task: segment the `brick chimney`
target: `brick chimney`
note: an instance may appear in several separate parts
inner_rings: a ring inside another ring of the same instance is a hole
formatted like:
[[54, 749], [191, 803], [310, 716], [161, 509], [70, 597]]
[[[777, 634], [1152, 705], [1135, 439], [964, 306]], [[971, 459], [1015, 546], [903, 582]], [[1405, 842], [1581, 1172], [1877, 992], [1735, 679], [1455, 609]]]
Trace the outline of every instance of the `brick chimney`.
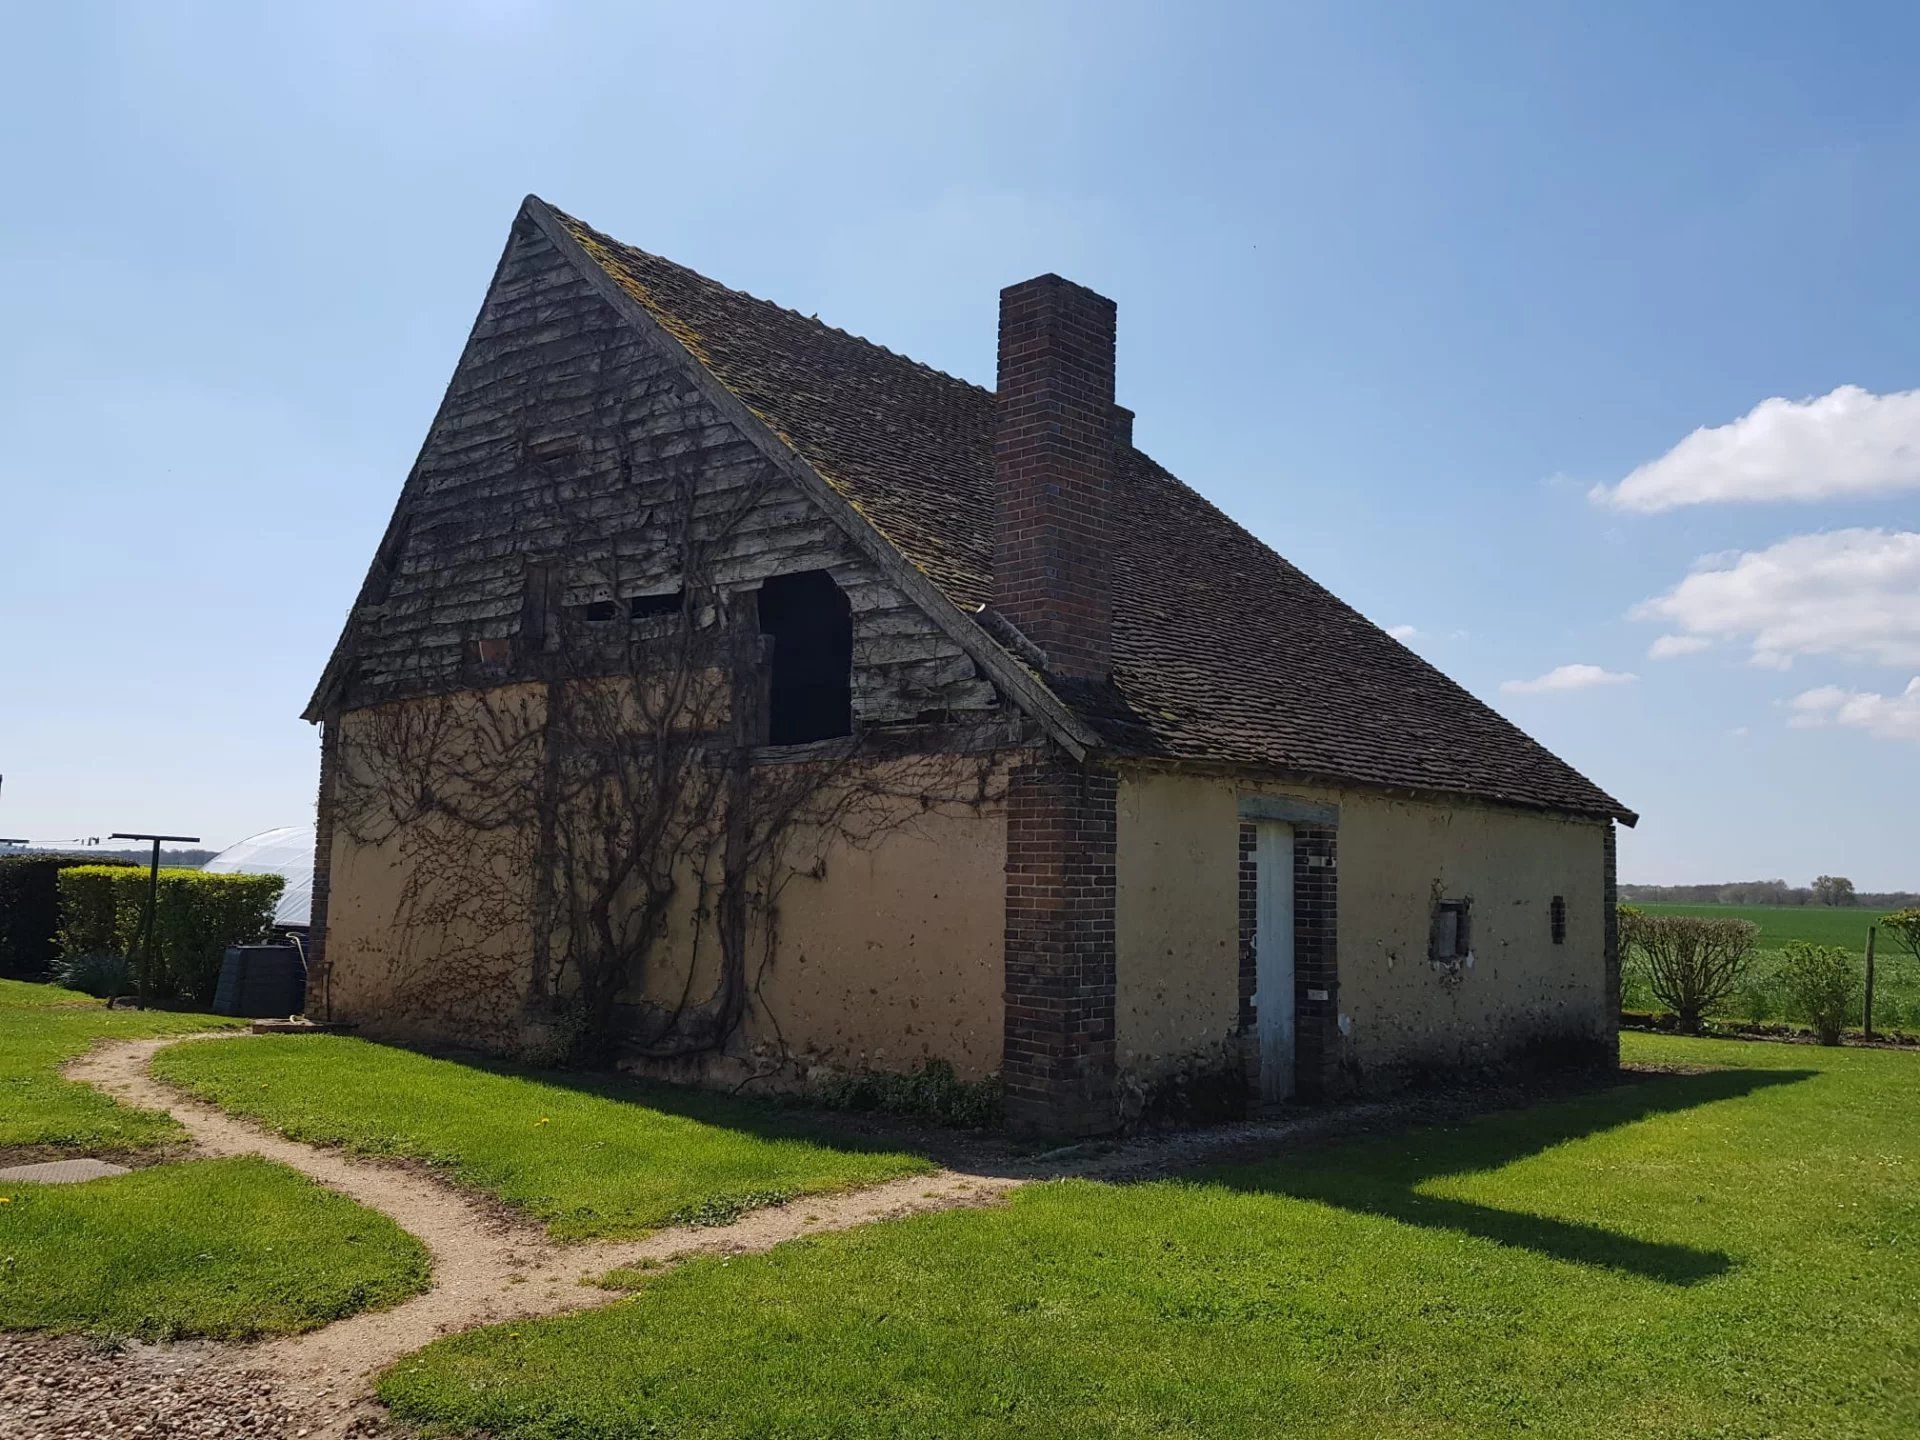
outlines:
[[1049, 273], [1001, 291], [995, 449], [994, 608], [1046, 653], [1050, 674], [1103, 681], [1111, 670], [1112, 575], [1108, 512], [1117, 420], [1114, 398], [1116, 311], [1113, 301]]

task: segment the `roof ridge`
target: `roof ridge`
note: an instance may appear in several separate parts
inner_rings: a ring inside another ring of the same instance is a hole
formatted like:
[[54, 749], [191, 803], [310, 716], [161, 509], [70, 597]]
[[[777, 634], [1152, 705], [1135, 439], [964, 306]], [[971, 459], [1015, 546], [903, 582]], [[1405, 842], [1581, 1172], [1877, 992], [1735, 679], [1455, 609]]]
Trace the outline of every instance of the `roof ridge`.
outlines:
[[937, 378], [961, 385], [990, 397], [994, 391], [964, 377], [958, 376], [857, 333], [753, 293], [724, 283], [703, 272], [664, 256], [616, 238], [556, 206], [547, 207], [565, 224], [579, 229], [606, 245], [637, 254], [656, 264], [668, 267], [727, 294], [780, 313], [793, 319], [858, 343]]

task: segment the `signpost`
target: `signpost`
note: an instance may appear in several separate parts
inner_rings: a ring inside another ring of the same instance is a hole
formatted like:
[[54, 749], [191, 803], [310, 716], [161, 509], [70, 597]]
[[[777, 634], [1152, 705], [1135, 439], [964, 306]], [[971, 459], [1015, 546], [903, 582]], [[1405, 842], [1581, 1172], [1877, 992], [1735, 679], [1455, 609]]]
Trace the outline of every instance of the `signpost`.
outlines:
[[160, 848], [162, 843], [199, 844], [199, 837], [123, 832], [114, 832], [109, 838], [148, 841], [152, 843], [148, 901], [143, 919], [142, 950], [137, 979], [137, 998], [141, 1008], [145, 1008], [149, 998], [157, 906], [158, 870], [160, 866]]

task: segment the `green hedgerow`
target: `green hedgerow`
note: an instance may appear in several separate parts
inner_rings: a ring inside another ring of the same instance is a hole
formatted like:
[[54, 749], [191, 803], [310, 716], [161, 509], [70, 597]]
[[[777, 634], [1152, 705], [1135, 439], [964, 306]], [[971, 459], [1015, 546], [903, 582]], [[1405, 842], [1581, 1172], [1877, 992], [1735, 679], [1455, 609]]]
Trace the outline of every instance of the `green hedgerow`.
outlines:
[[[226, 947], [262, 941], [270, 933], [274, 909], [285, 883], [282, 876], [209, 872], [186, 869], [160, 870], [154, 924], [155, 973], [148, 978], [152, 991], [205, 1003], [211, 999]], [[61, 871], [58, 878], [61, 914], [60, 945], [62, 956], [125, 955], [139, 963], [150, 873], [137, 868], [81, 866]]]

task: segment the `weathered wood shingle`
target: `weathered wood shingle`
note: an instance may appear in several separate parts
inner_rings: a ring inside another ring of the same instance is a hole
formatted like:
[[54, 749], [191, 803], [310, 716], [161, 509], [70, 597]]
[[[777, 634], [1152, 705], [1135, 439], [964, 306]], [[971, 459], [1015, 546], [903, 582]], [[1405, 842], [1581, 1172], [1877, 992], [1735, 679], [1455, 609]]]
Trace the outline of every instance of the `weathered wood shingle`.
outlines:
[[337, 710], [469, 683], [475, 643], [515, 638], [522, 624], [529, 560], [558, 568], [565, 602], [618, 601], [678, 584], [679, 488], [693, 476], [692, 532], [715, 541], [707, 577], [724, 590], [799, 570], [826, 569], [850, 598], [854, 630], [854, 711], [865, 723], [899, 722], [930, 711], [954, 714], [994, 710], [1000, 698], [960, 647], [882, 575], [814, 501], [803, 495], [691, 383], [672, 353], [638, 335], [529, 218], [523, 215], [396, 513], [386, 545], [351, 618], [321, 704]]

